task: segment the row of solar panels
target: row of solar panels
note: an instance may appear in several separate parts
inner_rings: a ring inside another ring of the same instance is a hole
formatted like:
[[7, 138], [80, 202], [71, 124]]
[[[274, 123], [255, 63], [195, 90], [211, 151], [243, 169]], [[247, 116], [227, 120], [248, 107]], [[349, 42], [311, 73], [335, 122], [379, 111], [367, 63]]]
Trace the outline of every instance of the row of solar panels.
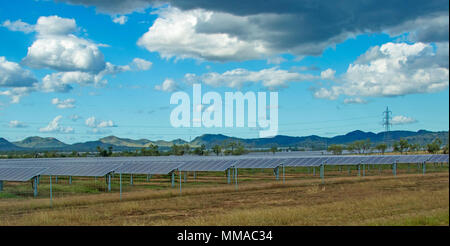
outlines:
[[11, 181], [26, 181], [38, 175], [81, 176], [103, 176], [109, 173], [138, 174], [168, 174], [175, 170], [182, 171], [224, 171], [230, 168], [275, 168], [279, 166], [289, 166], [294, 167], [305, 166], [314, 167], [322, 165], [342, 165], [375, 164], [410, 163], [419, 163], [428, 162], [433, 163], [448, 162], [448, 155], [379, 155], [375, 156], [327, 156], [305, 157], [271, 157], [265, 156], [264, 158], [256, 157], [218, 157], [214, 158], [208, 157], [198, 157], [194, 159], [188, 159], [184, 161], [179, 161], [182, 159], [145, 157], [137, 158], [66, 158], [44, 159], [12, 159], [0, 160], [0, 180]]

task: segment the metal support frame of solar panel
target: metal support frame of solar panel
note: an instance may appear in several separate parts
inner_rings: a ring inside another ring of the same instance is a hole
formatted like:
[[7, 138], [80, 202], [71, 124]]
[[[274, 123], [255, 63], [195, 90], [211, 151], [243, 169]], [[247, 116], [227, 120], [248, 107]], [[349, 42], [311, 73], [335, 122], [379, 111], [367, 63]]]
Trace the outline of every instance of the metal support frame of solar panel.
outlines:
[[168, 174], [175, 170], [180, 166], [185, 163], [183, 162], [158, 161], [134, 161], [132, 162], [125, 162], [119, 167], [115, 171], [115, 173], [130, 174]]
[[438, 155], [431, 155], [427, 160], [427, 162], [432, 163], [445, 163], [443, 162], [448, 163], [449, 161], [449, 155], [445, 154], [440, 154]]
[[0, 166], [0, 180], [3, 181], [27, 181], [39, 175], [46, 170], [46, 168], [36, 167], [18, 167]]
[[236, 161], [237, 160], [200, 160], [196, 161], [187, 161], [178, 168], [179, 171], [224, 171], [235, 165]]

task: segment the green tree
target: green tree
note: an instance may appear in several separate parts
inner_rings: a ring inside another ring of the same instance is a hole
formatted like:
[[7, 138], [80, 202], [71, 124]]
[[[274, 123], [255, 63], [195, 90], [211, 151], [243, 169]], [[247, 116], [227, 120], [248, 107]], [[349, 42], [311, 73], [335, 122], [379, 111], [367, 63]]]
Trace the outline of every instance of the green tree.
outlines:
[[370, 149], [371, 144], [370, 139], [365, 139], [367, 140], [358, 140], [353, 142], [348, 145], [347, 146], [347, 150], [351, 152], [357, 152], [358, 154], [362, 154], [366, 153], [366, 151]]
[[217, 145], [214, 145], [212, 149], [214, 153], [218, 156], [222, 151], [222, 150], [221, 146], [216, 144]]
[[384, 154], [387, 148], [387, 144], [383, 143], [377, 145], [376, 146], [375, 148], [383, 154]]
[[420, 144], [416, 143], [417, 144], [410, 144], [409, 147], [409, 151], [414, 152], [416, 152], [420, 150], [421, 148]]
[[201, 146], [194, 149], [194, 154], [199, 155], [205, 155], [206, 148], [205, 144], [202, 144]]
[[270, 150], [274, 155], [278, 150], [278, 149], [277, 145], [273, 145]]
[[401, 152], [399, 153], [403, 154], [403, 152], [407, 151], [410, 146], [407, 140], [405, 139], [400, 139], [400, 141], [396, 142], [394, 142], [393, 147], [394, 151], [397, 152]]
[[442, 142], [439, 138], [436, 138], [432, 143], [428, 144], [427, 145], [427, 151], [432, 154], [433, 154], [437, 153], [440, 149]]
[[343, 151], [344, 147], [341, 145], [340, 145], [333, 144], [328, 147], [328, 151], [333, 153], [333, 155], [341, 155]]

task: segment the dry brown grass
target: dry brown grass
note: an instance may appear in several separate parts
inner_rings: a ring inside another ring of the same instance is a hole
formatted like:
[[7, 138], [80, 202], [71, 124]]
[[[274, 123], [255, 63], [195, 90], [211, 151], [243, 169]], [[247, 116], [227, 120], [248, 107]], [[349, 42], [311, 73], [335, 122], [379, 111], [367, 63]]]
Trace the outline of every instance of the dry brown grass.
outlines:
[[306, 180], [290, 180], [285, 184], [278, 182], [252, 182], [239, 185], [239, 190], [235, 191], [234, 185], [222, 185], [210, 187], [191, 187], [183, 188], [183, 193], [180, 197], [178, 188], [165, 190], [143, 190], [124, 193], [121, 202], [117, 193], [59, 198], [53, 201], [53, 208], [49, 208], [49, 199], [9, 200], [0, 200], [0, 225], [445, 225], [449, 226], [449, 173], [431, 173], [424, 176], [415, 174], [396, 176], [340, 177], [326, 179], [326, 184], [322, 185], [320, 179]]

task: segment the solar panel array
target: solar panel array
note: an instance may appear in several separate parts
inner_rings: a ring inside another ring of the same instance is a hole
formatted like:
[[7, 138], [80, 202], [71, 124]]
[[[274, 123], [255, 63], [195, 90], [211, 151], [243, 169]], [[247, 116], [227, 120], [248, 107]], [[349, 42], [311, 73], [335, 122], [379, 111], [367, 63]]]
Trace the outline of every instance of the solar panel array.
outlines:
[[28, 167], [16, 167], [0, 166], [0, 180], [3, 181], [27, 181], [41, 174], [45, 169], [46, 168]]
[[432, 155], [427, 161], [427, 162], [434, 163], [441, 163], [445, 162], [448, 163], [449, 159], [449, 155], [443, 154], [441, 155]]
[[103, 176], [113, 172], [117, 173], [138, 174], [167, 174], [176, 170], [181, 171], [224, 171], [230, 168], [275, 168], [279, 166], [286, 166], [297, 167], [306, 166], [313, 167], [323, 165], [346, 165], [369, 164], [378, 164], [438, 162], [448, 162], [449, 155], [379, 155], [357, 156], [353, 155], [337, 156], [243, 156], [180, 156], [114, 157], [104, 158], [98, 157], [80, 158], [16, 159], [0, 159], [0, 180], [21, 181], [32, 178], [38, 175], [83, 176]]
[[147, 162], [143, 161], [133, 162], [125, 163], [116, 169], [114, 173], [131, 174], [167, 174], [173, 171], [179, 169], [177, 168], [183, 164], [183, 162], [179, 162], [157, 161]]
[[180, 171], [224, 171], [232, 167], [236, 162], [236, 160], [207, 160], [191, 161], [187, 161], [177, 169]]

